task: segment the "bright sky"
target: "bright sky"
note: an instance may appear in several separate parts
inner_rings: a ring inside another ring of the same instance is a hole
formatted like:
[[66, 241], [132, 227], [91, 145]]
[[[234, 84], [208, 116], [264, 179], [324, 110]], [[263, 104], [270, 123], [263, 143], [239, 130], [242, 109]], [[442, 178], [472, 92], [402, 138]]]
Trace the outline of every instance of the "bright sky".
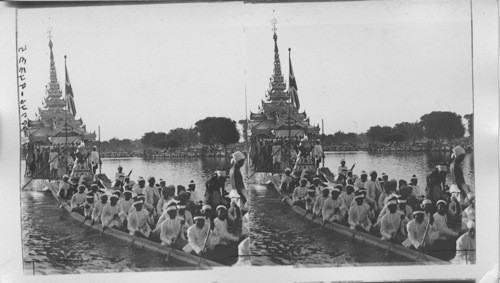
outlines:
[[372, 125], [391, 125], [404, 121], [416, 121], [424, 114], [434, 111], [453, 111], [463, 116], [472, 112], [470, 28], [470, 1], [373, 1], [324, 3], [252, 4], [233, 3], [173, 4], [28, 9], [19, 10], [19, 46], [27, 45], [27, 83], [28, 115], [33, 120], [49, 79], [49, 54], [47, 27], [51, 26], [58, 79], [64, 86], [64, 55], [68, 56], [67, 63], [76, 102], [77, 118], [81, 117], [91, 132], [101, 125], [101, 139], [118, 138], [139, 138], [147, 131], [167, 131], [177, 127], [191, 127], [198, 120], [210, 116], [225, 116], [237, 121], [245, 118], [245, 88], [248, 108], [255, 112], [267, 88], [273, 67], [273, 44], [271, 24], [274, 9], [278, 24], [278, 42], [283, 73], [288, 81], [288, 47], [292, 47], [292, 60], [301, 104], [315, 125], [324, 119], [326, 134], [342, 131], [364, 132]]

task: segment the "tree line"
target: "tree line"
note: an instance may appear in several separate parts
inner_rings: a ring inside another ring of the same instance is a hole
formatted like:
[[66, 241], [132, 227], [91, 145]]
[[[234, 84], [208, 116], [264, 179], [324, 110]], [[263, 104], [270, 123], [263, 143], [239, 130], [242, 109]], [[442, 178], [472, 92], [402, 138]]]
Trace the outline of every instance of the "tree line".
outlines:
[[[462, 122], [462, 116], [456, 113], [447, 111], [434, 111], [420, 117], [420, 121], [410, 122], [402, 122], [392, 126], [382, 126], [378, 125], [370, 127], [365, 133], [356, 133], [339, 131], [333, 134], [322, 135], [324, 145], [341, 144], [364, 144], [372, 142], [415, 142], [425, 138], [433, 140], [446, 140], [450, 142], [454, 139], [464, 137], [466, 130], [473, 137], [473, 114], [468, 114], [463, 116], [467, 121], [467, 128]], [[166, 148], [190, 147], [199, 143], [212, 147], [218, 145], [225, 147], [230, 144], [239, 142], [240, 137], [246, 138], [247, 129], [246, 120], [238, 120], [242, 128], [242, 134], [237, 130], [237, 121], [224, 117], [208, 117], [196, 122], [193, 128], [174, 128], [167, 133], [163, 132], [147, 132], [138, 140], [122, 139], [113, 138], [100, 144], [104, 150], [109, 149]]]

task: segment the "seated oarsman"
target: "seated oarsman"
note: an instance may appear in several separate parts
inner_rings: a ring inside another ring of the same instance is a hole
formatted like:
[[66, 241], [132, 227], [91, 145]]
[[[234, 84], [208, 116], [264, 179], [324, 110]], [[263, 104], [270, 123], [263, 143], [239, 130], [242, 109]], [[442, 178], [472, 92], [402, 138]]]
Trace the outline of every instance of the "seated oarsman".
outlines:
[[373, 212], [370, 208], [368, 204], [364, 200], [364, 195], [361, 193], [357, 193], [354, 198], [356, 203], [352, 205], [349, 211], [348, 223], [349, 223], [351, 229], [361, 230], [362, 231], [368, 232], [372, 229], [372, 224], [370, 218], [374, 217]]
[[476, 248], [475, 227], [475, 223], [473, 220], [469, 220], [467, 224], [467, 232], [458, 238], [456, 242], [456, 254], [454, 258], [451, 262], [453, 263], [470, 264], [476, 264]]
[[161, 224], [159, 229], [160, 231], [160, 236], [161, 244], [171, 246], [178, 242], [178, 237], [184, 238], [182, 231], [182, 226], [186, 223], [182, 219], [177, 218], [177, 210], [175, 202], [171, 202], [166, 208], [165, 212], [168, 216]]
[[196, 185], [194, 181], [192, 179], [188, 185], [187, 191], [190, 193], [190, 197], [189, 201], [190, 201], [195, 204], [197, 204], [204, 199], [200, 196], [198, 191], [196, 191]]
[[342, 185], [337, 183], [334, 187], [331, 193], [331, 198], [328, 198], [325, 202], [322, 209], [323, 221], [329, 221], [342, 222], [347, 212], [347, 208], [343, 200], [339, 198]]
[[148, 186], [144, 189], [145, 201], [144, 205], [153, 216], [156, 216], [156, 205], [160, 198], [160, 195], [155, 185], [156, 181], [154, 177], [150, 176], [149, 178], [148, 176]]
[[118, 204], [122, 206], [124, 212], [128, 215], [131, 208], [134, 202], [134, 201], [132, 198], [132, 192], [130, 191], [124, 191], [123, 196], [125, 197], [120, 199], [119, 198]]
[[348, 185], [344, 188], [346, 189], [341, 193], [340, 197], [343, 201], [345, 203], [347, 211], [349, 209], [354, 200], [354, 195], [355, 197], [354, 190], [354, 186], [352, 185]]
[[383, 201], [383, 205], [381, 206], [385, 206], [389, 200], [391, 198], [394, 196], [399, 196], [397, 193], [397, 188], [398, 184], [397, 180], [393, 179], [389, 180], [391, 181], [386, 181], [385, 180], [384, 185], [387, 189], [389, 191]]
[[92, 193], [94, 196], [94, 203], [98, 203], [100, 201], [102, 193], [103, 192], [99, 191], [99, 187], [96, 183], [92, 184], [90, 189]]
[[186, 232], [188, 228], [194, 224], [192, 215], [190, 212], [186, 210], [186, 205], [181, 203], [178, 203], [177, 206], [177, 218], [178, 218], [184, 222], [183, 228], [184, 232]]
[[313, 219], [316, 217], [322, 216], [322, 211], [324, 204], [328, 198], [330, 193], [329, 189], [326, 187], [324, 188], [323, 188], [321, 193], [322, 195], [316, 198], [313, 208]]
[[102, 212], [104, 208], [107, 204], [108, 200], [108, 195], [103, 195], [105, 194], [101, 195], [100, 202], [96, 202], [92, 214], [92, 225], [95, 223], [99, 222], [99, 221], [101, 218]]
[[299, 186], [295, 188], [292, 196], [293, 204], [296, 205], [302, 204], [305, 200], [304, 199], [306, 196], [308, 192], [308, 188], [307, 184], [308, 182], [306, 178], [302, 178], [300, 181], [300, 186]]
[[145, 184], [146, 183], [143, 177], [141, 176], [138, 177], [138, 183], [133, 186], [132, 191], [135, 196], [142, 194], [144, 194]]
[[441, 240], [445, 240], [456, 239], [458, 236], [458, 232], [457, 232], [453, 230], [448, 227], [448, 221], [447, 217], [448, 205], [444, 200], [440, 200], [438, 201], [437, 202], [437, 206], [438, 210], [437, 211], [433, 216], [434, 220], [434, 224], [436, 227], [439, 233], [439, 239]]
[[83, 210], [83, 206], [82, 206], [85, 202], [86, 201], [85, 186], [81, 185], [78, 188], [78, 193], [73, 195], [71, 199], [71, 207], [72, 211], [75, 211], [81, 209], [82, 212]]
[[72, 183], [69, 182], [69, 176], [65, 174], [63, 177], [62, 181], [59, 184], [59, 188], [58, 195], [63, 199], [70, 199], [72, 195]]
[[469, 199], [470, 205], [462, 211], [461, 220], [462, 225], [462, 229], [466, 229], [469, 222], [470, 221], [475, 221], [475, 199], [474, 195], [470, 195], [472, 196]]
[[[410, 221], [407, 225], [407, 230], [408, 238], [402, 243], [405, 247], [414, 249], [419, 250], [424, 249], [428, 245], [432, 245], [438, 234], [433, 223], [429, 223], [429, 219], [425, 217], [425, 212], [421, 209], [416, 209], [413, 213], [414, 219]], [[427, 234], [425, 233], [427, 229]], [[425, 234], [425, 239], [423, 238]]]
[[418, 184], [418, 179], [415, 174], [414, 174], [410, 180], [410, 184], [408, 185], [412, 187], [412, 194], [418, 199], [426, 198], [425, 197], [425, 191], [421, 189], [419, 185]]
[[177, 206], [178, 202], [175, 200], [173, 199], [166, 203], [165, 203], [164, 207], [163, 212], [160, 217], [159, 217], [155, 227], [154, 232], [156, 232], [160, 229], [162, 222], [169, 218], [169, 214], [167, 213], [166, 209], [171, 206], [175, 206], [176, 210], [176, 216], [177, 214]]
[[292, 192], [291, 184], [292, 184], [293, 179], [291, 175], [291, 171], [290, 167], [285, 169], [285, 173], [282, 177], [280, 187], [283, 192], [288, 193]]
[[215, 227], [214, 231], [216, 231], [219, 238], [219, 242], [214, 248], [214, 252], [215, 260], [224, 263], [229, 264], [232, 260], [238, 256], [238, 251], [235, 246], [231, 245], [233, 243], [237, 243], [241, 240], [245, 239], [248, 235], [243, 235], [239, 237], [232, 234], [228, 231], [228, 226], [226, 218], [227, 214], [227, 210], [225, 206], [219, 205], [216, 210], [218, 215], [214, 222]]
[[112, 194], [109, 198], [110, 199], [110, 203], [105, 206], [104, 206], [101, 217], [102, 226], [108, 226], [108, 228], [116, 227], [119, 228], [121, 227], [126, 216], [125, 212], [123, 211], [121, 206], [117, 205], [118, 200], [118, 196], [116, 194]]
[[409, 222], [405, 215], [397, 211], [397, 202], [394, 200], [392, 200], [387, 203], [387, 205], [389, 212], [384, 215], [381, 219], [380, 224], [380, 229], [381, 239], [388, 241], [401, 243], [406, 238], [406, 234], [404, 230], [404, 225]]
[[[141, 200], [143, 203], [143, 207], [142, 205], [143, 210], [146, 210], [147, 211], [144, 206], [145, 198], [144, 194], [139, 194], [132, 198], [134, 198], [134, 202], [139, 201], [137, 200]], [[136, 206], [132, 205], [128, 213], [129, 214], [133, 211], [135, 211], [135, 207]]]
[[173, 197], [170, 192], [171, 192], [172, 189], [175, 190], [175, 187], [172, 185], [167, 186], [169, 187], [165, 187], [165, 189], [162, 189], [161, 194], [162, 194], [162, 198], [158, 201], [156, 209], [158, 214], [161, 215], [165, 210], [167, 206], [167, 202], [168, 204], [172, 199], [173, 201]]
[[377, 220], [375, 224], [375, 226], [379, 227], [380, 226], [382, 217], [389, 213], [389, 209], [387, 205], [390, 201], [393, 201], [397, 203], [397, 196], [391, 196], [388, 201], [381, 210], [378, 216]]
[[368, 176], [366, 171], [364, 170], [362, 170], [360, 176], [360, 178], [356, 179], [355, 183], [353, 184], [357, 187], [361, 189], [361, 188], [365, 188], [366, 183], [368, 179]]
[[[211, 235], [211, 229], [206, 225], [205, 220], [205, 216], [199, 215], [194, 217], [195, 224], [188, 228], [187, 233], [188, 240], [188, 244], [184, 246], [183, 250], [186, 252], [201, 256], [205, 254], [207, 248], [210, 248], [210, 237], [209, 232]], [[208, 240], [206, 239], [208, 235]]]
[[426, 219], [433, 219], [433, 215], [435, 211], [434, 205], [430, 199], [424, 199], [421, 205], [424, 211], [424, 212]]
[[83, 206], [84, 208], [84, 216], [86, 220], [92, 218], [92, 215], [95, 203], [94, 202], [94, 196], [91, 192], [86, 195], [86, 201]]
[[397, 212], [401, 213], [401, 214], [405, 215], [405, 217], [412, 221], [413, 217], [413, 211], [411, 207], [407, 205], [407, 199], [402, 196], [401, 196], [397, 198]]
[[316, 194], [316, 190], [312, 188], [310, 188], [309, 187], [307, 196], [305, 198], [305, 210], [309, 213], [313, 213], [313, 210], [316, 200], [318, 197]]
[[148, 219], [149, 213], [143, 209], [143, 200], [138, 200], [134, 202], [135, 210], [129, 213], [127, 221], [127, 227], [129, 234], [145, 238], [149, 238], [151, 232], [151, 228], [148, 223]]
[[131, 184], [130, 177], [131, 176], [126, 176], [125, 175], [123, 184], [124, 190], [126, 187], [130, 188], [131, 191], [133, 184]]
[[227, 209], [224, 205], [219, 205], [216, 210], [217, 210], [217, 217], [214, 221], [215, 230], [217, 231], [217, 235], [219, 236], [220, 240], [219, 244], [223, 245], [227, 245], [231, 243], [232, 242], [237, 242], [241, 239], [240, 238], [228, 232], [227, 215]]
[[323, 188], [324, 188], [327, 186], [321, 182], [321, 180], [317, 177], [316, 176], [313, 180], [313, 183], [311, 187], [316, 190], [316, 195], [319, 196], [322, 194]]
[[377, 172], [373, 170], [369, 173], [370, 179], [366, 181], [364, 188], [367, 190], [367, 194], [365, 198], [366, 201], [374, 207], [375, 211], [379, 211], [378, 201], [377, 197], [381, 194], [382, 190], [379, 182], [377, 179]]
[[207, 204], [206, 204], [202, 206], [202, 208], [201, 213], [205, 219], [205, 226], [208, 227], [214, 228], [214, 222], [215, 216], [211, 206]]
[[390, 189], [389, 191], [389, 186], [385, 185], [382, 187], [384, 188], [382, 193], [379, 196], [377, 203], [379, 210], [381, 211], [384, 207], [388, 201], [389, 197], [391, 194]]

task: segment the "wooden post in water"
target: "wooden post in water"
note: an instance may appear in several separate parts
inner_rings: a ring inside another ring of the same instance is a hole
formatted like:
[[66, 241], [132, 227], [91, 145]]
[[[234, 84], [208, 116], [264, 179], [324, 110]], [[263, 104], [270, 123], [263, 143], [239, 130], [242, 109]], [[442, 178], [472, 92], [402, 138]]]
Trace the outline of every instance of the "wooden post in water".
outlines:
[[99, 139], [98, 147], [99, 153], [98, 151], [99, 158], [98, 160], [99, 174], [101, 174], [101, 149], [100, 151], [101, 147], [100, 132], [100, 126], [98, 126], [98, 141]]

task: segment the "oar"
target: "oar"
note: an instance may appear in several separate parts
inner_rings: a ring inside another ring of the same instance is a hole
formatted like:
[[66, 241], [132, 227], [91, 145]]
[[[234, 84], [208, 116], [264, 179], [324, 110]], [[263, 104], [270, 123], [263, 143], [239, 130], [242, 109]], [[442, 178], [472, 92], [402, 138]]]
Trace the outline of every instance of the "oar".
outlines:
[[349, 241], [353, 241], [358, 231], [357, 229], [354, 229], [354, 231], [350, 239], [349, 240]]
[[388, 256], [389, 254], [390, 248], [392, 247], [394, 239], [398, 233], [401, 228], [401, 227], [403, 223], [403, 219], [400, 219], [400, 224], [398, 225], [398, 229], [396, 230], [394, 234], [389, 241], [390, 241], [390, 243], [385, 253], [385, 256]]
[[116, 215], [103, 227], [103, 228], [99, 235], [102, 235], [104, 232], [106, 228], [108, 228], [109, 225], [117, 218], [119, 217]]
[[[204, 242], [204, 244], [202, 248], [201, 252], [204, 252], [205, 248], [209, 238], [209, 236], [211, 232], [211, 225], [210, 223], [206, 238]], [[199, 264], [200, 265], [203, 258], [203, 255], [200, 255], [200, 258], [197, 265], [199, 268]]]
[[307, 209], [306, 212], [302, 217], [301, 219], [303, 219], [307, 216], [306, 215], [310, 213], [309, 209], [308, 211]]
[[330, 221], [335, 214], [334, 212], [326, 221], [325, 219], [320, 229], [322, 230], [326, 224], [326, 223]]
[[179, 231], [174, 241], [171, 246], [171, 248], [167, 255], [165, 260], [166, 260], [168, 263], [169, 259], [171, 253], [174, 249], [174, 247], [177, 242], [180, 237], [182, 231], [183, 225], [181, 224]]
[[430, 224], [430, 218], [429, 221], [426, 227], [426, 230], [425, 230], [423, 238], [420, 244], [421, 248], [418, 253], [417, 256], [416, 260], [419, 260], [420, 257], [423, 249], [423, 245], [425, 241], [425, 239], [429, 230]]

